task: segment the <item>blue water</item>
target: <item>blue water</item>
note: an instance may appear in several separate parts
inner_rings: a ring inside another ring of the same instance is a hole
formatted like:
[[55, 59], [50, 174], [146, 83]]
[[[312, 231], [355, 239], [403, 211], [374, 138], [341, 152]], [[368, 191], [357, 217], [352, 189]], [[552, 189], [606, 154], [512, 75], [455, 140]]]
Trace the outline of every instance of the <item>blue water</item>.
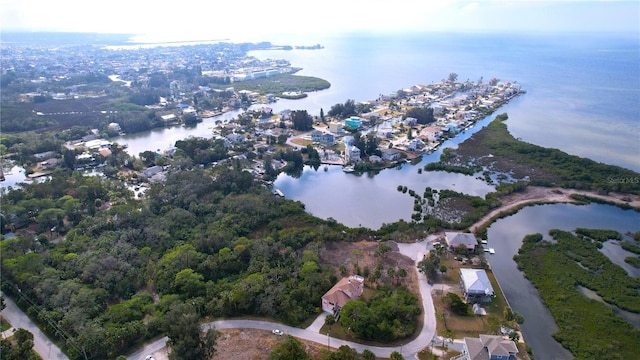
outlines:
[[[527, 92], [499, 110], [509, 112], [508, 128], [515, 137], [543, 146], [557, 148], [569, 153], [640, 171], [640, 42], [636, 33], [631, 36], [574, 35], [561, 37], [510, 35], [438, 35], [419, 36], [350, 37], [307, 41], [300, 44], [322, 43], [326, 49], [314, 51], [263, 51], [253, 53], [259, 57], [285, 58], [304, 69], [300, 74], [325, 78], [333, 84], [330, 90], [316, 93], [299, 102], [279, 101], [273, 109], [305, 109], [315, 114], [347, 99], [366, 100], [416, 84], [439, 82], [451, 72], [457, 72], [460, 80], [488, 80], [493, 77], [508, 81], [518, 81]], [[298, 180], [282, 174], [276, 182], [286, 196], [303, 202], [309, 212], [321, 217], [331, 217], [351, 226], [363, 225], [375, 228], [398, 217], [408, 219], [411, 213], [412, 201], [396, 191], [397, 185], [405, 185], [421, 193], [426, 185], [440, 190], [444, 187], [480, 196], [487, 191], [483, 182], [475, 178], [438, 172], [417, 174], [417, 169], [427, 162], [437, 161], [439, 153], [433, 153], [416, 166], [406, 164], [399, 169], [385, 170], [373, 178], [342, 173], [337, 169], [315, 171], [307, 168]], [[512, 258], [526, 234], [538, 232], [546, 234], [552, 228], [571, 230], [577, 227], [610, 228], [625, 232], [639, 230], [640, 214], [605, 205], [582, 206], [558, 204], [527, 208], [508, 218], [499, 220], [488, 229], [489, 242], [498, 251], [489, 260], [509, 302], [526, 320], [522, 328], [526, 340], [539, 359], [572, 359], [572, 355], [552, 338], [551, 334], [557, 330], [554, 320], [542, 303], [537, 292], [518, 270]], [[473, 130], [444, 145], [454, 147], [470, 135]], [[618, 263], [628, 254], [607, 254]]]
[[[496, 249], [496, 254], [488, 257], [492, 270], [512, 308], [524, 316], [525, 321], [521, 327], [526, 343], [532, 347], [536, 359], [572, 359], [572, 355], [551, 337], [558, 329], [551, 314], [541, 300], [537, 291], [518, 269], [513, 259], [521, 245], [523, 237], [529, 234], [540, 233], [547, 239], [551, 239], [547, 232], [552, 229], [571, 231], [579, 227], [613, 229], [623, 233], [640, 231], [640, 213], [630, 210], [624, 210], [607, 205], [595, 204], [584, 206], [565, 204], [554, 204], [528, 207], [509, 217], [499, 220], [490, 226], [487, 233], [490, 246]], [[615, 251], [604, 251], [611, 260], [622, 267], [633, 277], [640, 277], [640, 272], [624, 262], [624, 257], [635, 255], [624, 250], [609, 241], [605, 247], [615, 249]]]
[[333, 84], [329, 90], [312, 93], [307, 99], [292, 101], [282, 100], [272, 106], [276, 110], [287, 109], [305, 109], [316, 116], [323, 108], [326, 113], [332, 105], [348, 100], [364, 101], [417, 84], [428, 84], [441, 81], [453, 72], [459, 74], [458, 79], [476, 81], [482, 77], [485, 82], [494, 77], [507, 81], [518, 81], [528, 93], [506, 109], [510, 116], [508, 126], [513, 135], [541, 146], [557, 148], [569, 153], [640, 171], [640, 42], [638, 34], [616, 35], [580, 34], [556, 36], [546, 35], [472, 35], [436, 33], [432, 34], [346, 35], [342, 37], [280, 40], [284, 43], [307, 45], [319, 43], [326, 47], [320, 50], [258, 51], [250, 53], [260, 58], [285, 58], [304, 69], [298, 74], [324, 78]]

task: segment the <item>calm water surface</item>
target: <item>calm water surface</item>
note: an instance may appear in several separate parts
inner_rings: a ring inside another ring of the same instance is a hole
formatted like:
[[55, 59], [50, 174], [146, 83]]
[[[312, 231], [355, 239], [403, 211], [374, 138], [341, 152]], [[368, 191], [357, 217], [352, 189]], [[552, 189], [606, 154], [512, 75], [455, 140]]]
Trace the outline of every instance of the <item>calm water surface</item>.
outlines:
[[[572, 359], [572, 355], [550, 336], [558, 329], [550, 313], [541, 300], [537, 291], [518, 269], [513, 259], [521, 245], [525, 235], [541, 232], [547, 240], [552, 238], [547, 233], [552, 229], [571, 231], [578, 227], [612, 229], [625, 233], [629, 231], [634, 232], [640, 230], [640, 213], [629, 210], [622, 210], [613, 206], [594, 204], [583, 206], [564, 204], [554, 204], [528, 207], [514, 215], [497, 221], [488, 230], [489, 246], [495, 248], [496, 254], [488, 257], [491, 266], [512, 308], [523, 315], [525, 319], [522, 329], [525, 340], [533, 349], [536, 359]], [[622, 266], [633, 276], [640, 276], [640, 272], [624, 263], [624, 257], [634, 255], [609, 242], [604, 248], [618, 247], [615, 251], [603, 250], [614, 262]]]

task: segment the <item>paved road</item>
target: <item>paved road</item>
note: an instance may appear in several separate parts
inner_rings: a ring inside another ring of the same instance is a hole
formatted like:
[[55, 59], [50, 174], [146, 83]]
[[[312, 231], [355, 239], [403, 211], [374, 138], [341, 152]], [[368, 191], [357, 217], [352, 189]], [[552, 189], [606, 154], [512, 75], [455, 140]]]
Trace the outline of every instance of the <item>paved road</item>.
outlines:
[[68, 357], [38, 328], [34, 322], [29, 319], [27, 315], [23, 313], [13, 301], [0, 292], [0, 294], [5, 300], [6, 308], [0, 313], [15, 329], [22, 328], [32, 333], [34, 337], [34, 349], [44, 360], [68, 360]]
[[[411, 341], [401, 346], [388, 347], [363, 345], [330, 337], [319, 333], [319, 329], [324, 323], [324, 314], [322, 314], [306, 329], [297, 328], [273, 322], [252, 320], [221, 320], [203, 324], [203, 330], [212, 328], [219, 329], [244, 328], [258, 329], [270, 331], [276, 328], [284, 331], [284, 333], [299, 338], [327, 345], [334, 349], [346, 344], [361, 353], [364, 349], [368, 349], [376, 354], [376, 356], [388, 358], [393, 351], [401, 352], [405, 358], [417, 358], [416, 354], [431, 344], [432, 339], [434, 339], [436, 323], [435, 310], [431, 294], [431, 286], [427, 283], [425, 275], [418, 272], [419, 287], [423, 305], [423, 327], [419, 335]], [[157, 360], [166, 353], [165, 346], [168, 338], [164, 337], [146, 345], [128, 357], [129, 360], [143, 360], [148, 355], [152, 353]], [[427, 243], [436, 237], [432, 237], [416, 243], [408, 244], [398, 244], [400, 253], [412, 259], [417, 263], [427, 251]]]

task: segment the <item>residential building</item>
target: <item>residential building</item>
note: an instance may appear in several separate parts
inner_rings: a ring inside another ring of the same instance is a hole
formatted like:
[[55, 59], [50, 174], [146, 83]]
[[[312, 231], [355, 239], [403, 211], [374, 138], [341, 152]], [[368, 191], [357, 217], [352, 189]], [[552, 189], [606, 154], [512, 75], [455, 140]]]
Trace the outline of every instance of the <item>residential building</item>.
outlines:
[[517, 346], [513, 341], [505, 339], [501, 336], [487, 335], [480, 334], [478, 338], [465, 337], [462, 354], [451, 359], [454, 360], [515, 360], [518, 352]]
[[348, 126], [355, 129], [359, 129], [362, 125], [362, 120], [361, 118], [356, 116], [352, 116], [344, 121], [345, 126]]
[[330, 122], [328, 125], [330, 133], [331, 132], [337, 134], [344, 133], [344, 125], [343, 123], [335, 122]]
[[378, 163], [382, 162], [382, 158], [376, 155], [370, 155], [369, 158], [369, 162], [374, 163]]
[[383, 149], [381, 150], [382, 154], [382, 159], [384, 160], [391, 161], [395, 161], [400, 159], [401, 157], [401, 152], [397, 149], [392, 149], [394, 148], [390, 149]]
[[357, 275], [343, 278], [322, 296], [322, 307], [323, 311], [333, 314], [338, 314], [342, 307], [350, 300], [357, 300], [362, 295], [364, 287], [364, 278]]
[[425, 147], [425, 143], [420, 139], [418, 138], [413, 138], [408, 144], [407, 142], [406, 148], [407, 150], [415, 152], [421, 150]]
[[485, 270], [480, 269], [460, 268], [460, 283], [464, 296], [464, 300], [468, 303], [489, 302], [494, 294], [495, 294]]
[[445, 240], [449, 249], [453, 250], [457, 248], [461, 245], [465, 246], [469, 252], [474, 252], [477, 246], [477, 241], [475, 237], [472, 233], [445, 232]]
[[321, 131], [315, 130], [316, 131], [312, 131], [311, 136], [311, 140], [314, 142], [320, 142], [320, 139], [323, 134]]
[[313, 142], [317, 142], [321, 144], [328, 145], [333, 145], [335, 141], [335, 138], [333, 134], [329, 133], [324, 133], [320, 131], [316, 130], [311, 133], [311, 139]]
[[335, 137], [333, 134], [329, 133], [324, 133], [320, 138], [320, 143], [327, 145], [334, 145], [335, 141]]
[[346, 160], [347, 163], [352, 162], [359, 162], [361, 159], [361, 152], [359, 148], [355, 146], [351, 145], [352, 146], [348, 146], [345, 152], [345, 156]]

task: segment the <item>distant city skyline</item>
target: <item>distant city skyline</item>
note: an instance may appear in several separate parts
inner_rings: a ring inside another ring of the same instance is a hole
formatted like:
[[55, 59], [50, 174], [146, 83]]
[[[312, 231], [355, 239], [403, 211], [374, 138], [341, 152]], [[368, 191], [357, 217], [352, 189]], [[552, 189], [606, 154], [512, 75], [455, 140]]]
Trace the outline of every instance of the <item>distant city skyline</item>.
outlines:
[[55, 31], [78, 32], [121, 33], [147, 35], [147, 40], [221, 39], [225, 38], [256, 41], [267, 40], [272, 35], [322, 35], [347, 32], [453, 31], [466, 32], [574, 32], [579, 31], [640, 33], [640, 1], [512, 1], [404, 0], [393, 2], [378, 0], [327, 0], [315, 3], [284, 0], [270, 2], [250, 0], [239, 2], [209, 2], [186, 0], [171, 3], [142, 0], [138, 1], [113, 0], [108, 2], [65, 0], [0, 0], [0, 31]]

